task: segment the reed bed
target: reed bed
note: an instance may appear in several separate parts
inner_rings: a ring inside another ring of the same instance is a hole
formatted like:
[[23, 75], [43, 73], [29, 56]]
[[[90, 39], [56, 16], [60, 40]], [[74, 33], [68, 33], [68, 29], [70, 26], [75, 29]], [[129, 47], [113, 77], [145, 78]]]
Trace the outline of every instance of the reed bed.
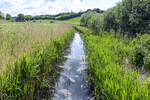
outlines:
[[24, 52], [29, 52], [31, 51], [38, 46], [39, 47], [44, 47], [48, 41], [46, 41], [60, 36], [62, 36], [69, 28], [70, 30], [72, 26], [69, 24], [54, 24], [36, 23], [10, 23], [12, 22], [8, 23], [0, 24], [0, 61], [0, 72], [6, 69], [8, 64], [14, 63], [20, 56], [22, 56]]
[[0, 38], [1, 46], [0, 44], [1, 64], [0, 85], [0, 99], [3, 100], [36, 100], [41, 98], [41, 100], [43, 96], [46, 97], [49, 95], [53, 95], [48, 92], [54, 90], [50, 87], [53, 87], [55, 83], [54, 81], [57, 76], [56, 75], [56, 69], [55, 64], [59, 62], [62, 55], [66, 46], [69, 42], [74, 33], [74, 29], [73, 31], [71, 24], [58, 24], [50, 25], [52, 24], [30, 23], [14, 23], [8, 24], [1, 24]]

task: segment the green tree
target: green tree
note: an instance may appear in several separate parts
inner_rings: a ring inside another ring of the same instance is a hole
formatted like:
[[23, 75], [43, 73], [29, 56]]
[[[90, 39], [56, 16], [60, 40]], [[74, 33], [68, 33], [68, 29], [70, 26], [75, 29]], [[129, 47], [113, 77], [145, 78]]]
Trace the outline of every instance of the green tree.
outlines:
[[106, 13], [105, 12], [104, 19], [104, 30], [106, 31], [110, 31], [111, 29], [115, 29], [116, 23], [115, 17], [111, 10], [109, 11]]
[[[132, 26], [130, 24], [129, 17], [131, 13], [132, 9], [132, 0], [123, 0], [120, 6], [120, 17], [119, 21], [120, 19], [120, 24], [121, 32], [124, 36], [126, 32], [129, 32], [130, 34]], [[134, 33], [136, 32], [131, 32]]]
[[[114, 7], [105, 11], [101, 14], [96, 15], [98, 14], [97, 13], [93, 11], [90, 11], [83, 15], [82, 14], [81, 21], [81, 25], [83, 25], [90, 28], [97, 33], [100, 33], [96, 31], [107, 31], [109, 32], [111, 30], [115, 31], [115, 33], [119, 32], [120, 33], [124, 36], [125, 34], [131, 37], [136, 37], [137, 32], [138, 33], [142, 34], [146, 33], [150, 33], [150, 1], [148, 0], [122, 0], [122, 2], [118, 3], [117, 6]], [[98, 16], [100, 17], [95, 17]]]
[[7, 13], [6, 16], [6, 20], [11, 20], [12, 19], [11, 15]]
[[88, 12], [87, 13], [82, 15], [81, 18], [81, 24], [84, 26], [88, 27], [90, 21], [93, 15], [97, 13], [95, 12], [90, 11]]
[[26, 21], [32, 20], [32, 16], [30, 15], [25, 15], [24, 18]]
[[0, 10], [0, 19], [4, 19], [4, 16], [2, 12]]
[[98, 34], [99, 33], [101, 28], [100, 29], [100, 25], [101, 25], [103, 24], [99, 21], [101, 21], [100, 18], [101, 18], [99, 14], [95, 14], [89, 22], [89, 25], [88, 26], [92, 29], [94, 34]]
[[148, 33], [148, 29], [149, 31], [148, 27], [150, 20], [150, 1], [144, 1], [146, 2], [139, 0], [133, 0], [132, 13], [130, 15], [130, 20], [129, 18], [132, 27], [132, 31], [133, 30], [137, 33], [142, 33], [140, 34], [147, 33]]
[[24, 14], [18, 14], [18, 17], [17, 15], [16, 21], [21, 21], [21, 22], [25, 21], [25, 17]]

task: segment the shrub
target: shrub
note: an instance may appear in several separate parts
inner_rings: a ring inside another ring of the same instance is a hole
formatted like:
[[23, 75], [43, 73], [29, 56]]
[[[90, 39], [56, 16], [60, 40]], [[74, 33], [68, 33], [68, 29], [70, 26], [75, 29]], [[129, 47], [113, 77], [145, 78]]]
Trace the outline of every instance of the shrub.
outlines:
[[132, 44], [133, 46], [131, 50], [131, 60], [134, 65], [138, 67], [140, 67], [144, 65], [144, 67], [150, 69], [150, 35], [148, 34], [146, 34], [142, 36], [138, 36], [138, 37], [134, 39]]

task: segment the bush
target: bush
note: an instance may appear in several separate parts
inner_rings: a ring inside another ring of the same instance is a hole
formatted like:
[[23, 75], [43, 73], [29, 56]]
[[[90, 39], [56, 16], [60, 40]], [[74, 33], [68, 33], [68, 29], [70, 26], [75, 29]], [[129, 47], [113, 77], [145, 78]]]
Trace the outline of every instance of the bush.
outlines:
[[150, 31], [149, 23], [150, 21], [150, 16], [149, 18], [150, 12], [149, 13], [150, 5], [150, 1], [148, 0], [122, 0], [122, 2], [118, 3], [117, 6], [116, 6], [105, 11], [104, 13], [100, 14], [99, 14], [95, 12], [89, 12], [81, 16], [81, 25], [85, 26], [92, 29], [94, 31], [95, 31], [95, 29], [98, 35], [99, 32], [97, 32], [98, 31], [102, 31], [101, 30], [109, 32], [113, 30], [116, 33], [120, 33], [124, 36], [125, 35], [127, 35], [131, 37], [135, 37], [136, 35], [136, 33], [144, 34], [145, 33], [149, 33]]
[[139, 36], [134, 40], [132, 44], [133, 46], [131, 50], [131, 60], [134, 65], [138, 67], [140, 67], [144, 65], [144, 67], [150, 69], [150, 35], [148, 34], [146, 34], [142, 36]]

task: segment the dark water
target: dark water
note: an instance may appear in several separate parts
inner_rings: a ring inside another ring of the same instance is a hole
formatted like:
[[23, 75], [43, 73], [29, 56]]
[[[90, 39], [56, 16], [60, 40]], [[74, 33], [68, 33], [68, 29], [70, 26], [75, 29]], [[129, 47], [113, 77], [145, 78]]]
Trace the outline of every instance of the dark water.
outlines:
[[53, 100], [88, 100], [88, 94], [89, 94], [87, 82], [87, 73], [86, 68], [87, 68], [85, 60], [86, 55], [85, 54], [85, 50], [83, 42], [79, 33], [75, 33], [74, 39], [73, 40], [70, 46], [69, 50], [69, 54], [68, 54], [65, 56], [64, 57], [68, 58], [67, 59], [64, 64], [60, 66], [63, 70], [64, 71], [60, 72], [60, 78], [57, 84], [56, 85], [56, 92], [55, 92]]

